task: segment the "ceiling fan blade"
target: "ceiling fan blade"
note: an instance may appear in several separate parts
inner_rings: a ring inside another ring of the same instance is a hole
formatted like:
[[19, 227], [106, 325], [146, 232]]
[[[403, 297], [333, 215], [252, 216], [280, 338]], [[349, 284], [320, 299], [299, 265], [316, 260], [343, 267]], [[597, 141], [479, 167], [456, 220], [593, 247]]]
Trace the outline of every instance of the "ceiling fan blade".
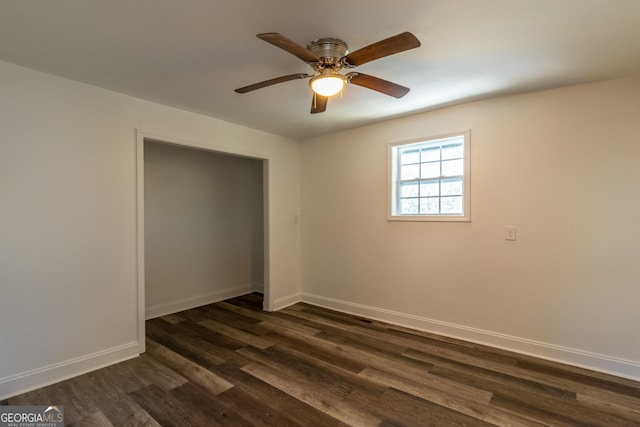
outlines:
[[320, 95], [319, 95], [315, 93], [314, 92], [312, 100], [311, 113], [314, 114], [324, 112], [326, 109], [328, 101], [328, 97]]
[[411, 90], [408, 88], [389, 81], [372, 76], [360, 73], [354, 73], [356, 72], [347, 74], [350, 83], [370, 89], [396, 98], [400, 98], [406, 95]]
[[293, 74], [279, 77], [257, 83], [236, 89], [235, 88], [235, 92], [240, 93], [246, 93], [258, 89], [284, 82], [297, 79], [301, 79], [310, 77], [310, 75], [303, 73], [296, 73], [298, 74]]
[[350, 53], [344, 57], [344, 61], [350, 66], [358, 66], [377, 59], [418, 47], [422, 44], [411, 32], [405, 32], [395, 36], [385, 39]]
[[320, 58], [304, 47], [293, 41], [278, 33], [264, 33], [256, 35], [257, 37], [286, 51], [306, 62], [311, 63], [319, 62]]

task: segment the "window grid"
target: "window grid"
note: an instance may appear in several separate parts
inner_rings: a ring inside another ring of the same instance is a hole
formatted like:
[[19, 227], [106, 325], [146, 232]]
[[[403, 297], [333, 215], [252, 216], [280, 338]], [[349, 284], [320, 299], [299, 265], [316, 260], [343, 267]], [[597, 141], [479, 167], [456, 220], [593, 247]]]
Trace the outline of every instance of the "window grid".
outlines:
[[[462, 215], [464, 211], [464, 136], [460, 136], [431, 142], [417, 144], [399, 149], [397, 158], [398, 162], [397, 166], [399, 173], [397, 184], [398, 203], [397, 210], [401, 215]], [[437, 195], [423, 194], [423, 187], [430, 183], [437, 183]], [[410, 185], [417, 185], [417, 194], [405, 195], [403, 188]], [[446, 194], [443, 194], [443, 183], [456, 183], [457, 191], [448, 190]], [[453, 174], [442, 169], [445, 164], [457, 164], [457, 173]], [[422, 165], [430, 165], [437, 166], [437, 174], [427, 172], [426, 177]], [[414, 174], [410, 179], [404, 172], [411, 166], [417, 166], [418, 176]], [[457, 155], [443, 155], [443, 151], [448, 150], [460, 153]], [[434, 209], [433, 201], [436, 201], [437, 209]], [[437, 149], [437, 158], [433, 155]]]

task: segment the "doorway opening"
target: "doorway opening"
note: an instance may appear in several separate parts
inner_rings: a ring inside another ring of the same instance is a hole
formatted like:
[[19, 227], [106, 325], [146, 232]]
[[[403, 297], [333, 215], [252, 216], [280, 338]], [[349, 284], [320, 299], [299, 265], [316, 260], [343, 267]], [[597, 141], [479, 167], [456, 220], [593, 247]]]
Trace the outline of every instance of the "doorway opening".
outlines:
[[263, 307], [268, 308], [269, 297], [268, 232], [268, 159], [161, 138], [138, 135], [138, 344], [144, 353], [145, 320], [204, 305], [245, 294], [257, 292], [264, 295]]

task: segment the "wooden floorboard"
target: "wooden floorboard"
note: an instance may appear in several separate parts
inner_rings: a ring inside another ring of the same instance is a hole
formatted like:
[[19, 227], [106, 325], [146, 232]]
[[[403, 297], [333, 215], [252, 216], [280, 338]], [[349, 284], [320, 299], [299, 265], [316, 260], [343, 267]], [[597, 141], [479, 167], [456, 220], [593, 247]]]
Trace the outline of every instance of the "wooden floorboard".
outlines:
[[347, 426], [640, 426], [640, 383], [626, 379], [535, 358], [300, 303], [275, 313], [263, 312], [261, 295], [251, 294], [147, 321], [147, 351], [143, 356], [2, 401], [0, 405], [64, 405], [66, 423], [70, 426], [295, 426], [314, 427]]

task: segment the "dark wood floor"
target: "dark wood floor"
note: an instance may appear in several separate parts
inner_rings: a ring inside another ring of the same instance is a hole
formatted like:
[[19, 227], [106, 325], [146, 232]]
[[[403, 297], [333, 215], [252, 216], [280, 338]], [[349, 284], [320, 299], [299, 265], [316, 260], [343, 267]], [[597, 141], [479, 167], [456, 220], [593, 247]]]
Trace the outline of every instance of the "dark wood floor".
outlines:
[[1, 403], [15, 405], [64, 405], [67, 424], [75, 426], [319, 426], [484, 426], [489, 425], [530, 426], [640, 426], [640, 383], [365, 319], [300, 303], [276, 313], [262, 313], [260, 295], [253, 294], [148, 321], [147, 326], [147, 353], [140, 357], [16, 397]]

